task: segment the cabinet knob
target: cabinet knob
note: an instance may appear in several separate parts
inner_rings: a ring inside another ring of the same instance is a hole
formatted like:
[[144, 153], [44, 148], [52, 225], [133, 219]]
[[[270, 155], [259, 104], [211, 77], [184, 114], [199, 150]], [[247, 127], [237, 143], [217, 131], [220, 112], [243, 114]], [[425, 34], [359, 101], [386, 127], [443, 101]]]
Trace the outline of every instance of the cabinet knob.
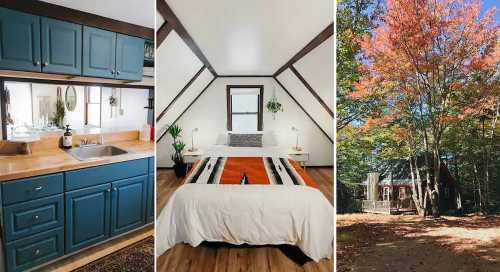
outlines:
[[115, 70], [111, 70], [111, 74], [115, 74]]
[[107, 192], [111, 192], [111, 188], [109, 188], [108, 187]]
[[35, 191], [39, 191], [43, 189], [43, 187], [41, 186], [37, 186], [39, 187], [35, 187], [34, 190]]
[[39, 218], [38, 214], [37, 216], [36, 214], [33, 218], [35, 219], [33, 220], [38, 220]]
[[40, 65], [40, 61], [36, 61], [34, 64], [36, 65], [34, 66], [39, 66]]
[[112, 189], [115, 191], [117, 191], [117, 188], [115, 187]]
[[40, 254], [40, 250], [38, 249], [36, 249], [34, 253], [35, 255], [39, 255]]
[[115, 72], [118, 74], [116, 75], [120, 75], [120, 71]]

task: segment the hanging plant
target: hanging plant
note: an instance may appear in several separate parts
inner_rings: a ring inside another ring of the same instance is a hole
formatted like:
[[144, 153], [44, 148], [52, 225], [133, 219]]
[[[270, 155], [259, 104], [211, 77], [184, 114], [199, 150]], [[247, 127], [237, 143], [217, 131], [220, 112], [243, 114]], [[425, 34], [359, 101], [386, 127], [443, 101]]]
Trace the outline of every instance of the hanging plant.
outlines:
[[117, 106], [118, 100], [114, 95], [111, 95], [109, 99], [110, 106], [115, 107], [113, 106]]
[[273, 119], [275, 119], [275, 114], [280, 111], [283, 112], [283, 107], [281, 103], [279, 102], [275, 96], [273, 96], [270, 101], [266, 104], [267, 109], [272, 113], [273, 113]]

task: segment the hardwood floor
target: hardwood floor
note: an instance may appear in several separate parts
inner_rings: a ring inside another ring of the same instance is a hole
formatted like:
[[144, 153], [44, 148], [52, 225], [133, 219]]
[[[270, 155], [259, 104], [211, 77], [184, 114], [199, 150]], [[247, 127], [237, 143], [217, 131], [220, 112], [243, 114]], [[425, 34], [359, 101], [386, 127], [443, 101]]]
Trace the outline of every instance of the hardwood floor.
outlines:
[[[197, 247], [192, 247], [186, 244], [179, 244], [167, 251], [157, 259], [157, 272], [195, 272], [199, 271], [212, 272], [250, 271], [261, 272], [272, 271], [295, 272], [310, 271], [329, 272], [333, 271], [333, 259], [324, 259], [317, 263], [304, 256], [297, 247], [289, 246], [235, 246], [224, 243], [203, 243]], [[182, 183], [182, 179], [178, 179], [172, 170], [157, 170], [157, 217], [168, 200], [170, 196]], [[333, 168], [307, 168], [307, 172], [318, 184], [320, 190], [333, 205]]]

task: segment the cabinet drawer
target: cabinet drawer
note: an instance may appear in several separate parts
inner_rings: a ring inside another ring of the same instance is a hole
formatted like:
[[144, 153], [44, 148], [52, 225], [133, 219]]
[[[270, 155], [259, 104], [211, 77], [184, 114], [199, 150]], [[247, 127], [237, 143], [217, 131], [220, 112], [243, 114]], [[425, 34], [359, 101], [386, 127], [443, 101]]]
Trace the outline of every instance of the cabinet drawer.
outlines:
[[155, 165], [155, 157], [151, 157], [147, 160], [149, 160], [149, 173], [154, 173]]
[[63, 214], [64, 216], [64, 209], [63, 194], [57, 195], [4, 207], [4, 221], [5, 237], [6, 241], [10, 241], [25, 237], [29, 235], [57, 227], [62, 227], [64, 224]]
[[3, 204], [6, 205], [22, 202], [48, 196], [61, 193], [63, 192], [63, 174], [61, 173], [36, 177], [2, 183], [2, 194]]
[[66, 172], [66, 183], [65, 187], [67, 191], [78, 189], [114, 181], [147, 174], [148, 170], [148, 158], [117, 163], [75, 170]]
[[24, 271], [30, 268], [49, 261], [63, 255], [64, 249], [64, 228], [59, 228], [42, 233], [9, 243], [5, 244], [5, 254], [8, 271]]

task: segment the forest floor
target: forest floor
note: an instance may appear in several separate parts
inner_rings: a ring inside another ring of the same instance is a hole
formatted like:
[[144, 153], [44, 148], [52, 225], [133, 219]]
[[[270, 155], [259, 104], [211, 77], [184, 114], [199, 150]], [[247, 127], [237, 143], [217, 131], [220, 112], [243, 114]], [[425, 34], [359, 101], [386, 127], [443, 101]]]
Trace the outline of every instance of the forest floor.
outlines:
[[380, 271], [389, 272], [394, 271], [429, 272], [436, 271], [479, 272], [500, 271], [500, 216], [472, 216], [458, 217], [444, 216], [439, 219], [426, 219], [418, 216], [406, 215], [355, 214], [337, 215], [337, 272], [354, 271]]

